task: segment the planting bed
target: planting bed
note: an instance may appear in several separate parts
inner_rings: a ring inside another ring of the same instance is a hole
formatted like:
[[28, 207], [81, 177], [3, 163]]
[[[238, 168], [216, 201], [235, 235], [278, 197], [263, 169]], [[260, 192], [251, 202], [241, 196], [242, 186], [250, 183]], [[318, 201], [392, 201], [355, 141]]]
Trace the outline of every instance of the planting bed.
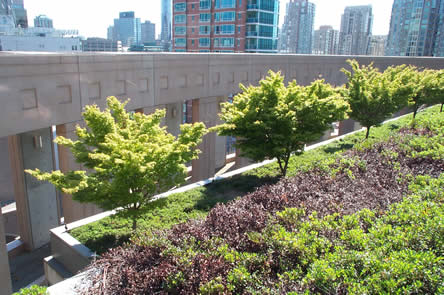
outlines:
[[[269, 183], [243, 197], [224, 204], [217, 204], [204, 219], [196, 219], [161, 230], [151, 230], [133, 237], [130, 245], [113, 249], [106, 253], [91, 266], [90, 287], [84, 294], [283, 294], [287, 293], [356, 294], [398, 293], [403, 294], [444, 294], [444, 117], [435, 107], [420, 116], [414, 128], [407, 127], [406, 121], [385, 126], [377, 139], [357, 142], [356, 137], [341, 143], [345, 146], [328, 147], [334, 151], [341, 151], [353, 144], [354, 148], [340, 154], [323, 152], [306, 156], [311, 158], [310, 163], [294, 169], [294, 176], [275, 183]], [[253, 172], [257, 175], [265, 173], [263, 169]]]

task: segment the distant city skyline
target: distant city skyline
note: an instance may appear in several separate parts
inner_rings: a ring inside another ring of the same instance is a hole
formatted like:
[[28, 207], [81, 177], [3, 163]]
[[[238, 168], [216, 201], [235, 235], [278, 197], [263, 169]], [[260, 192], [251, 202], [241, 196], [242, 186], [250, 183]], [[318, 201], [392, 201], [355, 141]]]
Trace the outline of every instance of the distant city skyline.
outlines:
[[[140, 0], [113, 1], [108, 1], [100, 0], [92, 1], [80, 0], [76, 1], [30, 0], [25, 0], [24, 3], [28, 13], [28, 19], [32, 20], [40, 14], [44, 14], [53, 20], [55, 29], [78, 29], [81, 36], [88, 37], [107, 37], [107, 28], [113, 24], [113, 20], [118, 17], [120, 11], [134, 11], [137, 18], [140, 18], [142, 22], [148, 20], [156, 24], [156, 39], [160, 33], [161, 25], [161, 0], [139, 1]], [[346, 6], [365, 5], [369, 4], [373, 6], [374, 21], [373, 32], [374, 35], [387, 35], [389, 31], [390, 19], [393, 0], [384, 1], [378, 0], [311, 0], [316, 6], [316, 12], [314, 29], [316, 30], [322, 25], [331, 25], [336, 30], [340, 29], [341, 16]], [[288, 0], [280, 0], [280, 26], [281, 26], [286, 12], [285, 8]]]

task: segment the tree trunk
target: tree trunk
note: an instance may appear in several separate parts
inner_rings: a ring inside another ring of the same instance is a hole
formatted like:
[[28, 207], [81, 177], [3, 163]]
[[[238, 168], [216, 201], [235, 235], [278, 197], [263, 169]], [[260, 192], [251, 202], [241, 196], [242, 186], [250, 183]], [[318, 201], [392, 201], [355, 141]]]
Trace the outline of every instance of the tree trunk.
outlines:
[[133, 218], [132, 229], [134, 231], [136, 231], [137, 227], [137, 218], [135, 217]]
[[441, 108], [440, 112], [442, 113], [443, 112], [444, 102], [441, 106]]
[[366, 135], [365, 139], [368, 139], [370, 132], [370, 130], [371, 126], [368, 126], [367, 129]]
[[414, 108], [413, 119], [415, 119], [418, 111], [418, 107], [419, 108], [417, 104], [415, 104]]
[[282, 176], [286, 176], [285, 175], [284, 167], [282, 165], [282, 161], [280, 157], [277, 157], [277, 159], [281, 173]]

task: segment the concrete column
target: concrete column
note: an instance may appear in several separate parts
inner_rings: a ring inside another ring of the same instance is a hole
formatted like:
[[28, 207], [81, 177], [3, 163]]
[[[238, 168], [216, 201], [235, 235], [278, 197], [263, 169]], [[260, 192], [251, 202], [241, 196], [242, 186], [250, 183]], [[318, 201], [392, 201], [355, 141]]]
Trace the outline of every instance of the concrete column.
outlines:
[[8, 142], [8, 137], [2, 137], [0, 140], [0, 201], [11, 201], [15, 200], [14, 193], [12, 177], [12, 173], [10, 165], [9, 155]]
[[[65, 224], [89, 217], [99, 213], [103, 211], [94, 204], [86, 203], [81, 203], [73, 200], [71, 195], [61, 193], [62, 197], [62, 204], [64, 220]], [[64, 173], [75, 170], [83, 170], [84, 168], [78, 163], [76, 163], [69, 149], [65, 147], [58, 145], [58, 151], [60, 170]], [[56, 130], [58, 136], [63, 136], [67, 138], [74, 140], [77, 138], [75, 133], [75, 129], [76, 123], [70, 123], [68, 124], [58, 125]]]
[[[199, 148], [201, 152], [198, 159], [192, 161], [192, 182], [196, 182], [214, 176], [216, 168], [216, 133], [212, 132], [205, 135]], [[198, 99], [193, 100], [193, 123], [200, 122], [205, 123], [206, 127], [209, 128], [215, 126], [218, 119], [219, 105], [219, 100], [216, 96], [212, 98]]]
[[12, 292], [11, 278], [10, 273], [8, 257], [5, 238], [5, 233], [3, 225], [3, 219], [1, 209], [0, 211], [0, 295], [10, 295]]
[[180, 125], [182, 124], [183, 112], [183, 104], [184, 103], [180, 102], [178, 103], [170, 104], [166, 105], [165, 109], [166, 113], [165, 119], [167, 128], [167, 131], [177, 137], [180, 133]]
[[40, 181], [29, 175], [24, 173], [24, 169], [33, 169], [37, 168], [43, 171], [52, 171], [54, 167], [53, 146], [52, 142], [53, 138], [51, 128], [46, 128], [34, 131], [12, 136], [8, 138], [11, 167], [13, 174], [14, 189], [15, 193], [20, 236], [27, 250], [32, 250], [40, 247], [49, 242], [50, 238], [49, 230], [59, 225], [59, 218], [57, 194], [54, 186], [47, 182]]

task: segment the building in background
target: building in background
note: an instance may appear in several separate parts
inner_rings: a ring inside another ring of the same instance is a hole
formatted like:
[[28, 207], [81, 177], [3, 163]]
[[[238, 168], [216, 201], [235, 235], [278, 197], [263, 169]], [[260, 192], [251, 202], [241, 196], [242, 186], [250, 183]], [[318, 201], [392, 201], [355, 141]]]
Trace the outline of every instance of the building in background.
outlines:
[[40, 15], [36, 17], [35, 16], [34, 23], [34, 27], [47, 28], [53, 28], [53, 20], [48, 17], [45, 15]]
[[372, 33], [373, 19], [372, 8], [371, 4], [366, 6], [350, 6], [346, 7], [342, 16], [339, 40], [339, 54], [346, 55], [368, 55], [370, 40]]
[[385, 35], [375, 35], [371, 37], [369, 48], [369, 52], [368, 54], [372, 56], [383, 56], [385, 55], [385, 51], [387, 40], [387, 36]]
[[[160, 38], [163, 44], [165, 52], [166, 51], [171, 51], [172, 45], [172, 1], [174, 0], [161, 0], [161, 34]], [[184, 0], [181, 2], [186, 1]]]
[[87, 38], [86, 40], [82, 40], [82, 51], [87, 52], [119, 52], [123, 51], [122, 49], [122, 45], [121, 41], [115, 41], [107, 39], [101, 38]]
[[312, 54], [312, 45], [313, 29], [315, 13], [315, 5], [307, 0], [291, 0], [287, 5], [287, 9], [279, 40], [279, 52], [287, 53]]
[[443, 9], [444, 1], [436, 0], [424, 0], [420, 1], [414, 0], [395, 0], [392, 7], [392, 12], [389, 32], [385, 54], [389, 56], [444, 56], [444, 46], [443, 23], [444, 13]]
[[173, 5], [173, 51], [180, 52], [254, 52], [277, 53], [279, 7], [279, 0], [218, 0], [214, 1], [208, 0], [174, 0]]
[[12, 6], [13, 12], [15, 16], [16, 26], [19, 27], [24, 28], [28, 28], [28, 21], [27, 12], [25, 8], [24, 9], [24, 4], [23, 0], [13, 0], [12, 2]]
[[339, 30], [334, 30], [332, 26], [320, 26], [320, 28], [314, 31], [313, 43], [312, 52], [313, 54], [322, 55], [334, 55], [338, 54], [339, 38]]
[[150, 22], [151, 21], [145, 21], [145, 22], [141, 24], [141, 43], [151, 43], [155, 42], [155, 24]]
[[109, 26], [107, 30], [107, 39], [110, 40], [116, 40], [115, 35], [115, 33], [114, 26]]
[[135, 18], [135, 14], [132, 10], [127, 12], [119, 12], [119, 19], [114, 19], [114, 36], [113, 41], [122, 41], [122, 46], [126, 47], [130, 47], [131, 45], [135, 45], [140, 44], [141, 38], [141, 25], [140, 18]]
[[0, 0], [0, 15], [13, 15], [13, 11], [12, 4], [13, 6], [12, 0]]

